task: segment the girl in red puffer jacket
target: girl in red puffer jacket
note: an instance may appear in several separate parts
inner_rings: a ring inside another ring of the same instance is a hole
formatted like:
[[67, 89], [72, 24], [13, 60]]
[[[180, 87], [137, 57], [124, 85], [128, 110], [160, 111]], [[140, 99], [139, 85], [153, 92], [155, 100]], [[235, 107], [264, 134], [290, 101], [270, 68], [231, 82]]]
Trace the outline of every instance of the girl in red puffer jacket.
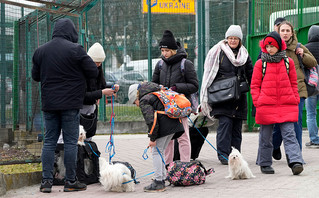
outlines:
[[298, 105], [300, 100], [297, 85], [297, 76], [293, 60], [286, 56], [286, 44], [275, 31], [270, 33], [259, 43], [262, 50], [262, 58], [255, 63], [251, 84], [251, 92], [253, 103], [256, 107], [256, 123], [260, 124], [259, 145], [256, 164], [261, 166], [261, 172], [267, 174], [274, 174], [274, 169], [271, 167], [272, 163], [272, 154], [273, 150], [272, 139], [272, 133], [274, 124], [279, 124], [283, 138], [285, 151], [287, 158], [288, 166], [291, 168], [294, 175], [300, 174], [303, 170], [303, 161], [300, 149], [294, 130], [294, 122], [298, 122]]

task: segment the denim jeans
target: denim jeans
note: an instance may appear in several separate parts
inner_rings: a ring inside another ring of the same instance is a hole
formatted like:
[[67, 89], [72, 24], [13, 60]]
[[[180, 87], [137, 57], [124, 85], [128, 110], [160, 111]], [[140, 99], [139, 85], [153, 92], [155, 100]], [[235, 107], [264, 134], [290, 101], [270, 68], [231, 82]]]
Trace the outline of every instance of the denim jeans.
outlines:
[[[294, 124], [296, 136], [298, 142], [300, 147], [300, 150], [302, 150], [302, 119], [303, 107], [305, 102], [305, 98], [300, 98], [299, 109], [298, 120], [299, 121], [294, 123]], [[280, 147], [282, 140], [282, 138], [280, 128], [278, 125], [279, 124], [275, 124], [273, 131], [273, 147], [274, 149], [278, 149]]]
[[309, 133], [310, 141], [316, 144], [319, 144], [318, 128], [316, 119], [317, 111], [317, 102], [319, 99], [319, 95], [315, 95], [317, 96], [311, 96], [307, 98], [305, 102], [306, 106], [307, 118], [307, 126]]
[[45, 132], [44, 141], [42, 152], [42, 167], [43, 169], [42, 176], [44, 180], [53, 180], [53, 168], [54, 164], [55, 150], [57, 145], [57, 141], [62, 130], [63, 131], [64, 151], [64, 162], [66, 170], [66, 181], [74, 181], [76, 178], [76, 172], [77, 150], [78, 152], [77, 143], [79, 135], [79, 110], [61, 110], [59, 111], [44, 111], [45, 128], [46, 128]]

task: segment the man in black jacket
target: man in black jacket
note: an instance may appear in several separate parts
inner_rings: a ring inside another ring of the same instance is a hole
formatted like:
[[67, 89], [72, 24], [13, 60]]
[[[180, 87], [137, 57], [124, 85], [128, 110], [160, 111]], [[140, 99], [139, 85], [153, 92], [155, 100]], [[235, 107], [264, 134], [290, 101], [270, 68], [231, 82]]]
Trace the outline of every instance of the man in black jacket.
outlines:
[[42, 110], [44, 114], [45, 124], [46, 129], [44, 143], [42, 151], [42, 166], [43, 170], [40, 191], [46, 193], [50, 193], [52, 187], [53, 175], [54, 155], [57, 143], [61, 130], [63, 131], [64, 147], [65, 154], [64, 161], [66, 172], [64, 191], [69, 192], [73, 191], [86, 190], [86, 185], [79, 182], [76, 178], [76, 167], [77, 145], [79, 134], [79, 111], [82, 107], [85, 94], [85, 88], [86, 80], [90, 78], [96, 78], [98, 74], [98, 70], [94, 62], [87, 54], [83, 47], [77, 43], [78, 39], [78, 35], [73, 22], [69, 19], [59, 19], [56, 23], [53, 31], [52, 40], [39, 47], [34, 53], [33, 58], [32, 78], [36, 81], [41, 83], [41, 92]]

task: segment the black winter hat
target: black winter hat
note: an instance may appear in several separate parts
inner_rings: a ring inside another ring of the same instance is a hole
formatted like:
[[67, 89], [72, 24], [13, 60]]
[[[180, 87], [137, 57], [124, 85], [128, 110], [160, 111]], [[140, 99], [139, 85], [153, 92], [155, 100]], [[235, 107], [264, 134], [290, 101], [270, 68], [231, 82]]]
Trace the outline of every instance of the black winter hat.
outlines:
[[277, 17], [279, 18], [276, 18], [275, 22], [274, 20], [274, 25], [279, 25], [283, 22], [287, 20], [286, 19], [281, 17]]
[[172, 32], [169, 30], [165, 30], [163, 34], [163, 36], [159, 44], [159, 48], [166, 48], [175, 50], [179, 48], [178, 47], [175, 39]]
[[[283, 50], [282, 44], [282, 40], [278, 32], [274, 31], [272, 32], [271, 32], [268, 34], [266, 36], [263, 41], [264, 41], [264, 45], [270, 44], [276, 47], [277, 47], [278, 50], [281, 51]], [[272, 41], [274, 40], [277, 42], [275, 43], [269, 43], [266, 41]], [[269, 39], [269, 37], [271, 38], [273, 39]]]

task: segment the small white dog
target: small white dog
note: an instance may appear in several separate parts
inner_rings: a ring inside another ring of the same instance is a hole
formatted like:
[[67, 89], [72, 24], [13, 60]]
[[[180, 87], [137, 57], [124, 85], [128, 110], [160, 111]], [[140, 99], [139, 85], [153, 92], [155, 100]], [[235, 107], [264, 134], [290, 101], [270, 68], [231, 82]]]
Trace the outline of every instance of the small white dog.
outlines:
[[77, 144], [81, 146], [85, 146], [84, 140], [86, 139], [86, 132], [81, 124], [80, 126], [79, 124], [79, 136], [78, 143]]
[[130, 192], [135, 191], [135, 184], [131, 176], [131, 172], [125, 165], [120, 163], [110, 164], [107, 162], [105, 158], [100, 157], [99, 160], [100, 178], [100, 182], [102, 185], [105, 191], [124, 192]]
[[244, 179], [253, 178], [255, 177], [251, 171], [249, 167], [247, 162], [246, 162], [241, 154], [236, 148], [232, 147], [232, 151], [229, 156], [228, 166], [229, 170], [229, 175], [225, 178], [230, 178], [234, 180], [237, 179]]

